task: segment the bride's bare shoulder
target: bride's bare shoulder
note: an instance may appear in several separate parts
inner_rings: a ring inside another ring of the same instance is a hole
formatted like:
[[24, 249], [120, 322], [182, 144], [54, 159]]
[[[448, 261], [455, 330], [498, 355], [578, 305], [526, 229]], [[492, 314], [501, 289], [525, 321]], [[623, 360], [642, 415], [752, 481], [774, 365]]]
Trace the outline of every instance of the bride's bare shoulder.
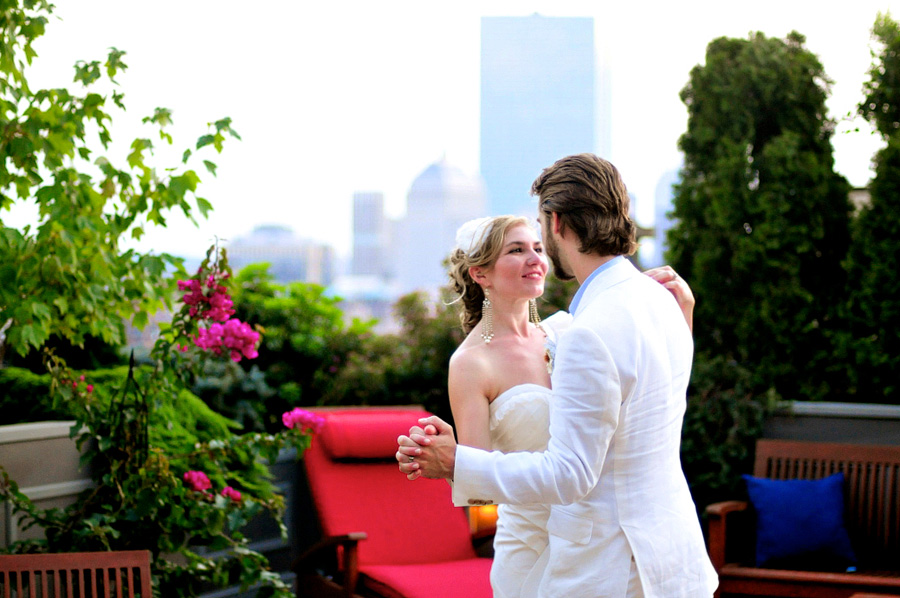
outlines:
[[489, 368], [489, 361], [485, 343], [481, 340], [480, 336], [470, 333], [468, 337], [460, 344], [451, 356], [449, 363], [449, 367], [451, 375], [460, 371], [465, 372], [470, 375], [474, 375], [481, 372], [486, 372]]
[[448, 389], [450, 397], [451, 406], [456, 405], [455, 409], [459, 409], [462, 404], [480, 403], [485, 398], [494, 396], [495, 377], [492, 363], [485, 350], [483, 341], [478, 337], [478, 343], [474, 342], [468, 343], [464, 341], [456, 350], [450, 358], [448, 376]]

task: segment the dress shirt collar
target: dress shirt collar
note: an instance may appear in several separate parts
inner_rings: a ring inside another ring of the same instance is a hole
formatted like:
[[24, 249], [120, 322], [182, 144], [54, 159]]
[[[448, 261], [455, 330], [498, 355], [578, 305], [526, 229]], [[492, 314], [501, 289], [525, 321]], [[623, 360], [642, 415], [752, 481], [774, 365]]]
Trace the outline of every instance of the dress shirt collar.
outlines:
[[625, 260], [626, 258], [620, 255], [606, 262], [593, 271], [579, 288], [572, 300], [569, 307], [569, 313], [575, 315], [582, 297], [586, 289], [591, 283], [596, 278], [603, 272], [607, 270], [617, 263]]

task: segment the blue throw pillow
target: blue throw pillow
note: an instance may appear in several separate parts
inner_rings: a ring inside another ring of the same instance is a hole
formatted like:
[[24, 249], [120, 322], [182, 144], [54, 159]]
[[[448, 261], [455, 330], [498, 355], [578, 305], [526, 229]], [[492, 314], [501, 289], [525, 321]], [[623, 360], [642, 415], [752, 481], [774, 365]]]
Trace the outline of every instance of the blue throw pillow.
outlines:
[[820, 480], [771, 480], [744, 475], [750, 500], [757, 514], [756, 566], [761, 567], [830, 570], [848, 570], [857, 562], [844, 522], [844, 475], [838, 473]]

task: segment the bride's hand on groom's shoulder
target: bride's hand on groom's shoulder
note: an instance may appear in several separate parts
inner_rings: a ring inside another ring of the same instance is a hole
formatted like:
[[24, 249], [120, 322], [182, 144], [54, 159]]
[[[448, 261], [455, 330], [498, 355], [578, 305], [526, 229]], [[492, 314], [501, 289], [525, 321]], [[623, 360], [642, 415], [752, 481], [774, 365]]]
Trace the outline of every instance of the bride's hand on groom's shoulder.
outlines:
[[672, 293], [683, 313], [689, 327], [692, 331], [693, 317], [693, 310], [696, 302], [691, 289], [687, 282], [670, 266], [666, 265], [660, 267], [649, 269], [643, 273], [655, 280]]

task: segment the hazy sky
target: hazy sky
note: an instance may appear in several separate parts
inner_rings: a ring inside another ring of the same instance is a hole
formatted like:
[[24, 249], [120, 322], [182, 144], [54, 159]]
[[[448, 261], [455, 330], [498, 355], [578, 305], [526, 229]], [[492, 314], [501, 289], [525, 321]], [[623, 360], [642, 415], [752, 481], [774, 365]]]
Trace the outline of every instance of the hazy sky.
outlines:
[[[807, 47], [817, 54], [834, 83], [829, 109], [836, 119], [855, 109], [870, 61], [869, 31], [879, 10], [900, 16], [900, 0], [730, 2], [726, 0], [669, 2], [529, 1], [434, 2], [425, 0], [233, 2], [226, 0], [58, 0], [56, 15], [40, 44], [30, 79], [33, 88], [67, 85], [76, 59], [103, 59], [110, 45], [126, 52], [127, 72], [119, 78], [128, 112], [115, 115], [113, 138], [125, 143], [142, 133], [139, 122], [158, 105], [173, 109], [176, 156], [204, 133], [206, 123], [229, 115], [244, 141], [228, 143], [224, 153], [212, 159], [220, 165], [217, 179], [203, 172], [201, 193], [216, 209], [198, 229], [174, 213], [168, 228], [150, 232], [140, 248], [200, 256], [214, 237], [237, 238], [258, 224], [281, 223], [291, 226], [299, 235], [327, 241], [345, 255], [350, 247], [352, 193], [358, 190], [383, 190], [390, 215], [402, 214], [409, 185], [422, 170], [442, 156], [471, 174], [478, 170], [480, 16], [506, 15], [593, 16], [599, 60], [610, 68], [612, 161], [619, 167], [631, 192], [637, 196], [639, 221], [651, 223], [653, 194], [660, 176], [680, 164], [676, 141], [686, 128], [686, 111], [678, 96], [693, 66], [703, 62], [706, 45], [718, 36], [744, 37], [753, 30], [781, 38], [793, 29], [807, 36]], [[868, 183], [870, 158], [880, 144], [860, 119], [840, 124], [834, 140], [838, 169], [857, 187]], [[9, 225], [27, 221], [27, 214], [20, 210], [2, 217]], [[161, 168], [178, 159], [159, 161]]]

